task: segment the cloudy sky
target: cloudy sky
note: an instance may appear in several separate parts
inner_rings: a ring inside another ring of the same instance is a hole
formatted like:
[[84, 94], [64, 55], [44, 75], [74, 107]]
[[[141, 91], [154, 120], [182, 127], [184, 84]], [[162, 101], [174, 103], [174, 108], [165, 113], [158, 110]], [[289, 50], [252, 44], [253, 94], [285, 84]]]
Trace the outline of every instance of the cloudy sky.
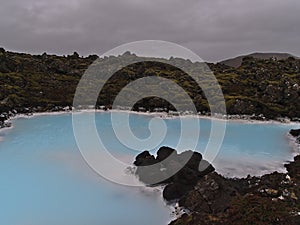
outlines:
[[195, 52], [203, 59], [209, 61], [215, 61], [234, 56], [251, 52], [288, 52], [300, 56], [300, 0], [183, 0], [38, 0], [0, 0], [0, 45], [8, 50], [35, 53], [44, 53], [69, 54], [76, 51], [82, 55], [88, 55], [94, 53], [101, 54], [117, 46], [128, 42], [151, 39], [169, 41], [185, 46]]

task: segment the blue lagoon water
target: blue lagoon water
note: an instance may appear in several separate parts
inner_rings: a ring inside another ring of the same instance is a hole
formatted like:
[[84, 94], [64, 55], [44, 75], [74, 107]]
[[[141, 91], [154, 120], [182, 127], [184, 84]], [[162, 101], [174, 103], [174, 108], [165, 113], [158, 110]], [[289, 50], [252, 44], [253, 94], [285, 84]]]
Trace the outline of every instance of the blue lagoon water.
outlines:
[[[171, 218], [171, 209], [163, 202], [160, 192], [140, 187], [126, 187], [111, 183], [98, 175], [86, 164], [77, 147], [72, 128], [72, 116], [68, 114], [61, 114], [57, 115], [46, 115], [27, 118], [20, 118], [13, 121], [13, 128], [0, 131], [0, 184], [0, 224], [7, 225], [112, 225], [148, 225], [167, 224]], [[249, 173], [257, 175], [275, 170], [282, 169], [283, 162], [292, 159], [292, 148], [286, 135], [295, 125], [272, 123], [265, 124], [236, 122], [230, 121], [227, 126], [225, 138], [219, 154], [213, 163], [218, 171], [227, 176], [245, 176]], [[133, 150], [125, 146], [115, 137], [110, 120], [111, 113], [107, 112], [96, 113], [96, 123], [106, 147], [111, 151], [111, 153], [125, 162], [130, 163], [139, 152]], [[180, 134], [180, 118], [164, 119], [167, 129], [166, 137], [157, 146], [167, 145], [176, 148]], [[148, 126], [152, 116], [132, 114], [130, 118], [131, 131], [139, 138], [147, 138], [150, 134]], [[196, 150], [202, 152], [206, 145], [211, 126], [211, 121], [207, 119], [200, 119], [200, 137]], [[189, 138], [195, 138], [191, 135], [184, 140], [188, 150], [190, 142]], [[194, 118], [185, 118], [187, 122], [193, 124], [198, 121]], [[146, 146], [141, 146], [141, 151], [146, 149], [154, 151]], [[118, 127], [126, 125], [121, 122]], [[183, 148], [179, 151], [187, 150]]]

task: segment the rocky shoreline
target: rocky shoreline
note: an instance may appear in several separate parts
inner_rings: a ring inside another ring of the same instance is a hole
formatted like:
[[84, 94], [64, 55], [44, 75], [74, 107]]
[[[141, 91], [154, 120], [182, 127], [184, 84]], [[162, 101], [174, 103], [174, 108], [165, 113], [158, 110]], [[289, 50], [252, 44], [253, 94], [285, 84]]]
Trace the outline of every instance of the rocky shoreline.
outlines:
[[[204, 113], [192, 114], [188, 112], [173, 112], [162, 110], [157, 109], [152, 112], [141, 110], [134, 110], [132, 111], [129, 109], [118, 108], [115, 110], [127, 112], [146, 113], [150, 115], [156, 113], [165, 114], [166, 118], [170, 117], [170, 118], [178, 116], [196, 116], [204, 118], [209, 118], [227, 120], [255, 121], [256, 122], [271, 122], [269, 121], [276, 122], [284, 123], [295, 122], [300, 122], [300, 118], [292, 118], [294, 119], [286, 118], [275, 118], [271, 119], [262, 115], [222, 115], [220, 114], [212, 115], [209, 113]], [[6, 111], [0, 111], [0, 129], [3, 128], [10, 127], [11, 125], [10, 119], [14, 118], [15, 116], [20, 115], [30, 116], [36, 113], [42, 113], [65, 112], [71, 112], [75, 108], [72, 106], [59, 106], [45, 107], [40, 106], [36, 107], [20, 107], [12, 110]], [[107, 111], [112, 110], [111, 106], [96, 106], [96, 110]], [[92, 105], [91, 107], [81, 108], [77, 110], [89, 110], [93, 109]]]
[[7, 111], [1, 112], [0, 110], [0, 129], [3, 128], [11, 127], [11, 123], [10, 120], [19, 115], [31, 116], [36, 113], [45, 113], [64, 112], [71, 112], [72, 110], [72, 106], [64, 106], [66, 107], [60, 106], [55, 106], [50, 108], [48, 107], [44, 108], [46, 107], [37, 106], [39, 107], [22, 107], [15, 109]]
[[[292, 225], [296, 225], [300, 224], [300, 155], [296, 156], [293, 161], [285, 165], [288, 173], [280, 173], [276, 172], [258, 177], [249, 176], [241, 179], [236, 179], [226, 178], [215, 172], [213, 166], [204, 160], [200, 153], [189, 151], [178, 154], [175, 150], [168, 147], [161, 147], [157, 153], [157, 158], [146, 151], [138, 155], [134, 163], [137, 167], [136, 175], [147, 185], [165, 184], [166, 185], [163, 191], [163, 197], [168, 202], [177, 202], [177, 207], [185, 209], [188, 213], [184, 213], [181, 217], [170, 223], [170, 225], [225, 225], [255, 224], [268, 225], [273, 224]], [[298, 140], [300, 139], [300, 130], [291, 130], [290, 134]], [[163, 179], [169, 172], [175, 171], [180, 167], [181, 169], [168, 179]], [[187, 158], [191, 158], [184, 166], [180, 163]], [[150, 166], [155, 164], [159, 167], [143, 168], [143, 166]], [[201, 170], [201, 164], [205, 165], [204, 170]], [[172, 155], [170, 160], [163, 160]], [[150, 181], [161, 180], [161, 182], [152, 182]]]

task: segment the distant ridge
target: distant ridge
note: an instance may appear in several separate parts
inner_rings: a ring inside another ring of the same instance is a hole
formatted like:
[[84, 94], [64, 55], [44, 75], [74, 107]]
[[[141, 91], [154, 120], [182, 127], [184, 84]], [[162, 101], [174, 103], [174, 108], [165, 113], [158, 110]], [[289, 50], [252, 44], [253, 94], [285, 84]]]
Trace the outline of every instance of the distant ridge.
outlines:
[[288, 53], [251, 53], [253, 54], [244, 55], [229, 59], [221, 61], [220, 63], [225, 65], [237, 68], [237, 67], [241, 66], [243, 58], [246, 57], [251, 57], [259, 59], [264, 59], [277, 58], [278, 60], [290, 58], [289, 57], [299, 58], [295, 56]]

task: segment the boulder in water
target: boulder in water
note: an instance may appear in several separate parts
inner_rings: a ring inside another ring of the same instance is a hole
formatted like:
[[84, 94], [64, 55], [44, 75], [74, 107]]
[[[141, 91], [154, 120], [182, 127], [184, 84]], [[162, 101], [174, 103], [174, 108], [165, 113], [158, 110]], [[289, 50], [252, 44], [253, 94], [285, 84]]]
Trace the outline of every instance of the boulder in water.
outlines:
[[295, 137], [296, 137], [300, 136], [300, 129], [291, 129], [290, 132], [291, 135]]

